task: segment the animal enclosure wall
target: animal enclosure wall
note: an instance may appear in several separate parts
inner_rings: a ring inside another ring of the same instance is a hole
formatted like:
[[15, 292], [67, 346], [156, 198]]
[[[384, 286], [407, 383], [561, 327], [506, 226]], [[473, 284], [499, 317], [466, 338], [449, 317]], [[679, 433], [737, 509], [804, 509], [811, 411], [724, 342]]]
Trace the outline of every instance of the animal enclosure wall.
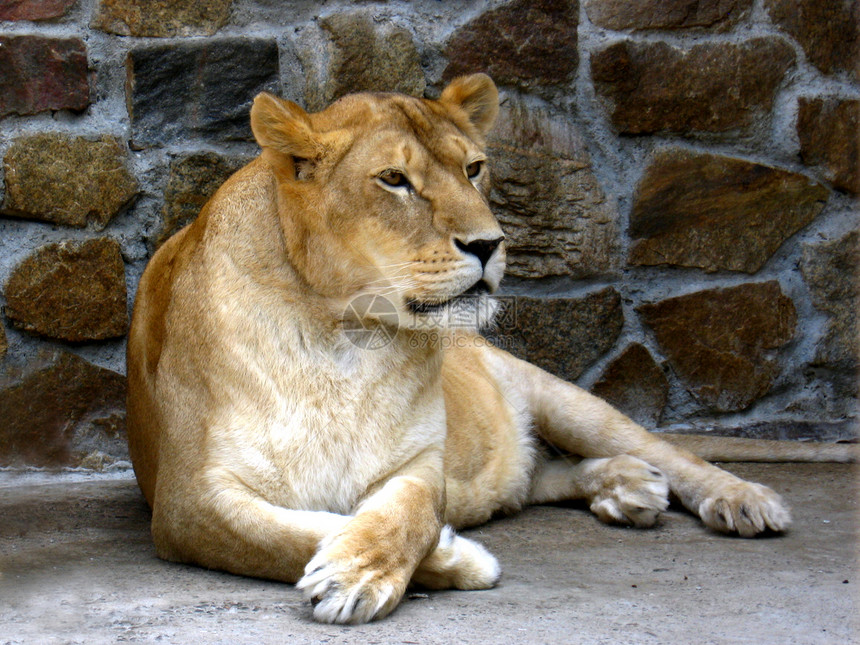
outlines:
[[760, 437], [838, 439], [855, 437], [857, 393], [858, 137], [860, 130], [860, 3], [855, 0], [639, 0], [559, 0], [374, 2], [249, 0], [0, 0], [0, 465], [109, 467], [127, 458], [124, 441], [124, 341], [137, 282], [149, 257], [169, 235], [191, 219], [223, 180], [257, 153], [248, 124], [249, 102], [264, 89], [316, 110], [351, 90], [394, 90], [433, 98], [456, 75], [485, 70], [502, 91], [501, 117], [489, 144], [493, 181], [491, 205], [507, 233], [509, 270], [502, 291], [507, 309], [493, 338], [504, 347], [604, 397], [651, 428]]

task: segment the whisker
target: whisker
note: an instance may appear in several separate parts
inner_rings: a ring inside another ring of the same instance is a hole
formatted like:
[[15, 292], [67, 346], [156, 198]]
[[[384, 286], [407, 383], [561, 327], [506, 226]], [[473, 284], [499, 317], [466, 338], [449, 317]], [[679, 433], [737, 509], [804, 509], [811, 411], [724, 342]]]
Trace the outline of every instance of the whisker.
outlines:
[[379, 265], [379, 268], [391, 268], [408, 266], [413, 265], [419, 263], [416, 261], [409, 261], [405, 262], [395, 263]]
[[409, 276], [385, 276], [387, 277], [382, 277], [371, 281], [365, 284], [368, 286], [383, 283], [389, 283], [397, 281]]
[[401, 267], [413, 265], [419, 263], [415, 261], [406, 261], [408, 262], [392, 263], [380, 265], [379, 264], [379, 268], [388, 268]]

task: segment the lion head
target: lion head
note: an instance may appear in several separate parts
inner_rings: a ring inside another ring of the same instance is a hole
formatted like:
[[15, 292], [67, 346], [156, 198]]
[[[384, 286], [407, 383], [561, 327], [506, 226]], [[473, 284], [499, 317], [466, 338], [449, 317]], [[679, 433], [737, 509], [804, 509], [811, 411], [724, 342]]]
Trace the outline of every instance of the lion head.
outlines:
[[361, 295], [382, 296], [394, 306], [399, 324], [408, 328], [462, 325], [481, 327], [490, 322], [495, 309], [486, 296], [496, 290], [504, 271], [504, 234], [488, 206], [489, 174], [484, 150], [485, 138], [498, 113], [498, 91], [489, 77], [479, 74], [455, 79], [435, 101], [396, 94], [362, 93], [345, 96], [320, 113], [309, 114], [296, 104], [263, 92], [255, 100], [251, 114], [252, 130], [277, 179], [278, 211], [291, 264], [313, 292], [340, 304]]

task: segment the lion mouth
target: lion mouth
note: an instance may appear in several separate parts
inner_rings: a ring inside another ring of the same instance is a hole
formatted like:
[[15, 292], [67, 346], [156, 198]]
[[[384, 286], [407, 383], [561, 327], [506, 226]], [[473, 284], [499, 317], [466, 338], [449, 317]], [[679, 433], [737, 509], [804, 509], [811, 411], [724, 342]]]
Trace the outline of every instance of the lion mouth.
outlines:
[[449, 299], [439, 302], [423, 302], [415, 299], [411, 299], [406, 302], [406, 306], [413, 314], [427, 314], [436, 312], [454, 303], [473, 297], [489, 294], [491, 290], [488, 284], [482, 278], [465, 291], [460, 294]]

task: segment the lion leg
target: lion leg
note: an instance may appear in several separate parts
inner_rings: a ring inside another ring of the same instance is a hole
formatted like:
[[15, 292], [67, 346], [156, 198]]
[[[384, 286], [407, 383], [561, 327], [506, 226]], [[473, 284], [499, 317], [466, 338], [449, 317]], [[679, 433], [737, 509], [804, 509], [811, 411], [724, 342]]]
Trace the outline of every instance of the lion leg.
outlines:
[[750, 537], [767, 530], [782, 531], [790, 525], [790, 513], [781, 498], [773, 491], [765, 486], [745, 481], [702, 460], [691, 453], [659, 439], [599, 398], [532, 365], [495, 349], [489, 359], [500, 383], [517, 390], [526, 400], [540, 435], [551, 444], [567, 452], [587, 458], [608, 458], [624, 455], [636, 457], [660, 470], [668, 479], [670, 489], [687, 509], [698, 515], [707, 526], [716, 530]]
[[308, 561], [312, 558], [321, 540], [340, 529], [349, 521], [348, 517], [332, 513], [288, 509], [272, 504], [230, 477], [211, 478], [207, 486], [190, 487], [198, 491], [197, 495], [181, 494], [173, 495], [168, 478], [161, 476], [157, 486], [151, 526], [153, 538], [159, 557], [172, 561], [192, 563], [237, 574], [271, 579], [294, 583], [300, 578]]
[[391, 479], [378, 491], [362, 503], [353, 517], [342, 528], [323, 539], [316, 554], [306, 565], [304, 575], [296, 585], [314, 605], [314, 617], [321, 622], [338, 623], [359, 623], [386, 616], [399, 602], [419, 562], [427, 556], [437, 541], [442, 528], [434, 499], [435, 493], [422, 480], [413, 477], [399, 476]]
[[588, 502], [591, 510], [602, 521], [609, 523], [627, 524], [642, 528], [654, 526], [660, 513], [667, 508], [669, 488], [667, 479], [663, 473], [640, 459], [627, 455], [619, 455], [614, 457], [593, 459], [561, 458], [543, 460], [537, 464], [528, 501], [535, 504], [568, 500], [584, 500]]
[[208, 503], [194, 506], [201, 511], [183, 512], [181, 503], [154, 507], [152, 531], [159, 557], [173, 561], [188, 562], [233, 573], [293, 582], [314, 604], [314, 618], [323, 622], [354, 623], [365, 622], [385, 616], [397, 606], [410, 579], [432, 588], [478, 589], [492, 587], [499, 577], [499, 564], [481, 545], [456, 535], [448, 526], [442, 529], [435, 510], [422, 509], [420, 500], [427, 497], [418, 478], [395, 477], [361, 505], [353, 516], [315, 511], [292, 510], [273, 505], [240, 485], [225, 484], [207, 497]]
[[385, 616], [397, 606], [411, 579], [431, 587], [487, 588], [495, 584], [499, 574], [498, 564], [483, 548], [442, 528], [442, 490], [424, 478], [398, 474], [359, 506], [355, 515], [344, 527], [323, 540], [318, 551], [305, 568], [305, 576], [296, 584], [314, 604], [314, 617], [323, 622], [351, 623], [364, 622]]

